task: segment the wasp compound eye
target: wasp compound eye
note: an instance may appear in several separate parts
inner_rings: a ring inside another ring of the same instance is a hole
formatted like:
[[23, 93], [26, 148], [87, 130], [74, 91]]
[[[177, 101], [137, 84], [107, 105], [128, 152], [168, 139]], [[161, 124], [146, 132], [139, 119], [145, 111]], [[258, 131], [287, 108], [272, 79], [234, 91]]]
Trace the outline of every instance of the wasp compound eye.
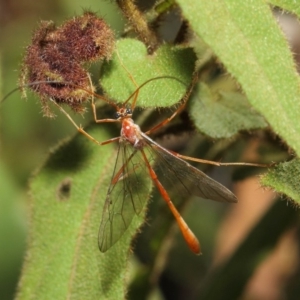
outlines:
[[132, 115], [132, 109], [130, 108], [126, 108], [126, 114], [128, 115]]

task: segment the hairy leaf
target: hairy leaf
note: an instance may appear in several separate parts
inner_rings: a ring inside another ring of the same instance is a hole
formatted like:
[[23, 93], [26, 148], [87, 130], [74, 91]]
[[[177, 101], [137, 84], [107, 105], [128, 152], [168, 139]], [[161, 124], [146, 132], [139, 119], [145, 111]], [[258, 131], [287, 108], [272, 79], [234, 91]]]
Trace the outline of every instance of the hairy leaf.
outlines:
[[193, 101], [190, 107], [191, 108], [190, 112], [196, 126], [200, 131], [214, 138], [228, 138], [234, 135], [240, 130], [247, 130], [267, 127], [267, 124], [263, 118], [251, 108], [245, 96], [244, 96], [239, 93], [224, 93], [217, 93], [210, 90], [208, 86], [203, 83], [201, 83], [198, 95], [200, 101]]
[[[116, 157], [116, 152], [112, 144], [99, 147], [82, 135], [78, 134], [75, 138], [55, 149], [44, 166], [31, 182], [31, 191], [30, 233], [27, 254], [22, 276], [19, 287], [18, 299], [123, 299], [125, 291], [125, 279], [128, 257], [132, 237], [142, 222], [142, 218], [135, 216], [127, 231], [113, 247], [105, 253], [101, 253], [98, 248], [98, 233], [102, 212]], [[88, 132], [97, 139], [104, 140], [108, 138], [109, 131], [107, 126], [102, 124], [90, 127]], [[149, 192], [143, 196], [148, 197]]]
[[129, 39], [118, 40], [116, 47], [116, 52], [112, 60], [103, 65], [103, 75], [101, 78], [100, 83], [108, 96], [114, 99], [118, 102], [124, 102], [137, 88], [148, 80], [161, 76], [171, 76], [176, 78], [160, 78], [150, 82], [141, 88], [138, 96], [137, 105], [143, 107], [167, 107], [176, 104], [184, 95], [186, 90], [190, 84], [194, 68], [196, 57], [192, 49], [188, 48], [171, 47], [170, 45], [164, 45], [159, 48], [156, 53], [152, 55], [148, 55], [145, 45], [137, 40]]
[[300, 150], [300, 141], [299, 137], [300, 127], [300, 92], [299, 88], [300, 80], [296, 70], [291, 51], [272, 13], [271, 8], [267, 3], [259, 0], [245, 1], [236, 1], [232, 0], [226, 1], [217, 0], [213, 1], [205, 1], [179, 0], [183, 13], [190, 23], [193, 29], [212, 49], [227, 69], [237, 80], [241, 85], [249, 101], [257, 111], [261, 112], [274, 130], [299, 154]]
[[300, 196], [299, 198], [300, 192], [299, 182], [300, 172], [300, 161], [298, 158], [291, 161], [279, 164], [276, 166], [265, 175], [261, 179], [262, 184], [272, 188], [278, 192], [286, 195], [297, 203], [297, 205], [300, 205]]

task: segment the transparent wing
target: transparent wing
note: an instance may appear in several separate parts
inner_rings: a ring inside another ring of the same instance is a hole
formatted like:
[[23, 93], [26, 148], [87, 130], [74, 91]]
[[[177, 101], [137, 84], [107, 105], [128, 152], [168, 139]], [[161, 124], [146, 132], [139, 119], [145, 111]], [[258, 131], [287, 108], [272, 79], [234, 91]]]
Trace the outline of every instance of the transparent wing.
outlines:
[[141, 151], [135, 149], [132, 145], [125, 141], [120, 141], [115, 167], [107, 194], [102, 216], [99, 232], [98, 241], [100, 251], [105, 252], [114, 244], [118, 241], [130, 224], [134, 216], [139, 214], [142, 210], [147, 200], [152, 186], [148, 171], [140, 152]]
[[148, 141], [148, 145], [145, 149], [148, 153], [148, 157], [153, 157], [155, 160], [154, 170], [159, 171], [156, 173], [163, 174], [158, 178], [165, 188], [172, 187], [180, 196], [189, 195], [195, 195], [199, 197], [221, 202], [237, 202], [236, 196], [229, 190], [221, 184], [211, 178], [198, 169], [194, 167], [182, 159], [173, 154], [153, 141], [147, 136], [143, 134], [143, 137]]
[[[151, 186], [151, 178], [148, 170], [140, 151], [124, 140], [120, 143], [115, 167], [107, 195], [103, 212], [99, 233], [99, 249], [104, 252], [117, 242], [129, 226], [134, 216], [139, 214], [147, 201]], [[158, 174], [160, 174], [159, 180], [166, 190], [170, 188], [175, 190], [179, 196], [193, 195], [212, 200], [222, 202], [237, 202], [236, 196], [229, 190], [221, 184], [209, 177], [201, 171], [157, 144], [146, 135], [142, 134], [145, 140], [144, 150], [150, 163]]]

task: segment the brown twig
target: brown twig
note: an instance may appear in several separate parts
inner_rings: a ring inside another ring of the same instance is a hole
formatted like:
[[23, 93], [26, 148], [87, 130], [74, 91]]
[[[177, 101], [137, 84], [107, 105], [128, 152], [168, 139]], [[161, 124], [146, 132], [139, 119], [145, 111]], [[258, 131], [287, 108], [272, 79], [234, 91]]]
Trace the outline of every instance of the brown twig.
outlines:
[[158, 46], [159, 42], [156, 35], [155, 34], [150, 28], [147, 21], [146, 20], [143, 15], [135, 4], [133, 0], [118, 0], [116, 1], [123, 13], [126, 18], [130, 23], [130, 24], [134, 30], [138, 35], [142, 41], [146, 44], [148, 51], [149, 54], [153, 53]]

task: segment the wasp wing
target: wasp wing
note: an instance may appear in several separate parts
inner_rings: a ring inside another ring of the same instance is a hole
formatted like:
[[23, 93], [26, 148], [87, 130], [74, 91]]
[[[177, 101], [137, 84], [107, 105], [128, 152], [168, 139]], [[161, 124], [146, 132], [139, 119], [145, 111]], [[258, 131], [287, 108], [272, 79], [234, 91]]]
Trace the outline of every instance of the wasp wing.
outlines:
[[[106, 251], [114, 244], [118, 241], [130, 224], [134, 216], [139, 214], [143, 208], [150, 192], [151, 180], [148, 169], [141, 152], [126, 141], [120, 141], [118, 150], [117, 159], [112, 178], [108, 191], [103, 212], [99, 233], [99, 247], [102, 252]], [[202, 172], [174, 154], [159, 145], [150, 139], [147, 135], [142, 133], [145, 141], [143, 149], [149, 161], [153, 166], [154, 170], [161, 175], [159, 180], [165, 188], [170, 187], [174, 188], [180, 196], [193, 195], [221, 202], [237, 202], [236, 196], [228, 189]]]
[[180, 196], [189, 195], [195, 195], [203, 198], [221, 202], [237, 202], [237, 198], [231, 191], [221, 184], [211, 178], [201, 171], [190, 164], [164, 148], [150, 139], [147, 135], [143, 134], [144, 137], [150, 147], [146, 147], [148, 157], [153, 157], [155, 160], [154, 170], [158, 171], [159, 174], [162, 174], [159, 179], [165, 188], [173, 186]]
[[134, 216], [139, 214], [142, 210], [147, 200], [152, 186], [148, 171], [143, 158], [139, 150], [134, 148], [131, 144], [124, 140], [120, 140], [116, 163], [109, 188], [107, 193], [100, 226], [98, 240], [100, 252], [106, 252], [110, 247], [118, 241], [130, 224]]

